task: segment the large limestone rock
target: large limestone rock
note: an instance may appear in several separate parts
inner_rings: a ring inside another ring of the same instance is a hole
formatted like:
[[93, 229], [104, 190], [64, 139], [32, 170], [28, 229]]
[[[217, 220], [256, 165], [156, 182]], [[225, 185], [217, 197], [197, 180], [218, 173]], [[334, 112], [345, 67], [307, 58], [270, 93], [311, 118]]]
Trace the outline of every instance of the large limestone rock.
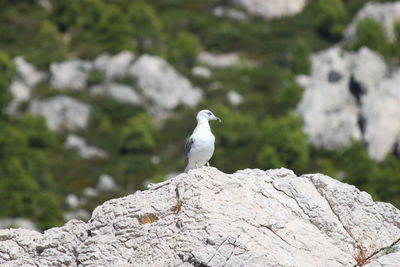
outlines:
[[350, 79], [351, 79], [352, 57], [349, 53], [343, 51], [337, 46], [313, 55], [311, 59], [312, 65], [311, 75], [308, 77], [300, 77], [299, 83], [305, 88], [302, 99], [298, 106], [298, 111], [302, 115], [304, 122], [304, 129], [308, 136], [311, 143], [317, 146], [333, 149], [337, 147], [346, 146], [350, 144], [352, 140], [359, 140], [361, 137], [361, 132], [358, 126], [358, 119], [359, 113], [356, 100], [349, 89]]
[[336, 46], [312, 55], [312, 70], [310, 76], [301, 76], [297, 78], [298, 83], [305, 89], [298, 110], [304, 120], [304, 129], [308, 136], [311, 143], [317, 146], [332, 149], [349, 145], [353, 140], [363, 140], [367, 146], [368, 152], [371, 157], [378, 161], [384, 160], [387, 154], [397, 149], [400, 133], [400, 91], [398, 86], [400, 82], [400, 69], [391, 71], [379, 54], [365, 47], [354, 53], [344, 51], [341, 47]]
[[134, 54], [128, 51], [123, 51], [116, 55], [111, 56], [107, 54], [99, 55], [94, 62], [94, 67], [99, 70], [103, 72], [108, 80], [112, 80], [116, 78], [120, 78], [126, 76], [129, 67], [134, 59]]
[[93, 68], [92, 62], [78, 59], [74, 59], [58, 63], [52, 63], [50, 66], [50, 74], [51, 78], [50, 80], [50, 84], [53, 88], [60, 89], [66, 89], [79, 90], [85, 88], [87, 84], [89, 73]]
[[9, 90], [13, 97], [12, 101], [11, 101], [7, 107], [7, 112], [16, 115], [19, 111], [19, 107], [22, 102], [27, 101], [31, 98], [32, 92], [33, 87], [46, 79], [46, 74], [42, 72], [36, 70], [34, 66], [21, 57], [15, 57], [14, 61], [16, 69], [16, 75], [11, 85]]
[[265, 171], [248, 169], [225, 175], [214, 168], [204, 167], [175, 177], [165, 182], [148, 186], [150, 190], [140, 191], [123, 198], [111, 200], [96, 208], [88, 223], [74, 220], [59, 228], [50, 229], [43, 234], [21, 229], [0, 231], [0, 264], [10, 266], [74, 266], [303, 266], [354, 266], [361, 255], [367, 260], [385, 259], [390, 255], [380, 258], [386, 247], [398, 246], [400, 238], [400, 212], [390, 204], [373, 202], [370, 196], [354, 187], [320, 174], [306, 175], [298, 177], [290, 170], [278, 169]]
[[50, 129], [54, 131], [69, 130], [74, 130], [82, 128], [86, 128], [88, 123], [91, 109], [90, 106], [75, 99], [71, 97], [62, 95], [56, 96], [41, 100], [33, 100], [30, 104], [29, 108], [29, 112], [34, 115], [41, 115], [45, 117], [47, 125]]
[[346, 30], [344, 36], [344, 40], [347, 42], [351, 42], [355, 37], [356, 33], [357, 23], [361, 20], [368, 17], [372, 18], [381, 23], [384, 27], [388, 38], [393, 41], [395, 39], [395, 35], [394, 26], [395, 22], [400, 20], [400, 1], [392, 1], [394, 2], [382, 3], [373, 3], [375, 2], [368, 3], [359, 11], [351, 23]]
[[64, 148], [68, 149], [72, 149], [76, 150], [79, 156], [85, 159], [96, 158], [94, 157], [104, 158], [108, 156], [108, 154], [103, 150], [93, 146], [91, 146], [87, 144], [85, 139], [79, 136], [73, 134], [69, 134], [64, 144]]
[[232, 2], [244, 8], [251, 14], [257, 15], [268, 19], [286, 16], [294, 15], [301, 12], [307, 2], [306, 0], [232, 0]]
[[175, 69], [163, 59], [159, 57], [145, 54], [140, 57], [130, 68], [128, 72], [129, 75], [135, 77], [144, 97], [154, 104], [152, 112], [162, 116], [161, 112], [170, 110], [181, 104], [191, 107], [195, 107], [202, 97], [202, 91], [198, 88], [194, 88], [189, 80], [177, 73]]

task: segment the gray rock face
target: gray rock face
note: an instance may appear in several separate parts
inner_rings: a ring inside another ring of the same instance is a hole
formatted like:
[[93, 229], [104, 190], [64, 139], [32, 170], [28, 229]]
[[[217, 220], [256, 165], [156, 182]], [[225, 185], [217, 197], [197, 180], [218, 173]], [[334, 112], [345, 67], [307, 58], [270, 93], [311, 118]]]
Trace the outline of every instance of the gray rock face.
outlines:
[[112, 83], [104, 85], [96, 86], [93, 88], [91, 88], [91, 95], [95, 96], [98, 95], [105, 95], [115, 99], [121, 102], [130, 104], [135, 105], [139, 105], [143, 102], [141, 98], [137, 92], [131, 87], [123, 84], [113, 83]]
[[30, 104], [29, 108], [29, 112], [34, 115], [41, 115], [45, 117], [47, 125], [50, 129], [54, 131], [69, 130], [73, 130], [81, 128], [85, 128], [87, 126], [91, 110], [89, 106], [73, 98], [66, 96], [61, 95], [52, 97], [42, 100], [33, 100]]
[[79, 156], [83, 158], [88, 159], [96, 157], [104, 158], [107, 157], [107, 153], [104, 151], [98, 148], [93, 146], [89, 146], [83, 138], [75, 135], [73, 134], [69, 134], [64, 144], [64, 148], [69, 149], [74, 149], [78, 152]]
[[41, 266], [250, 266], [355, 266], [357, 257], [361, 252], [366, 258], [375, 255], [379, 256], [385, 247], [397, 245], [400, 239], [400, 212], [390, 204], [374, 202], [367, 193], [361, 192], [354, 187], [320, 174], [306, 175], [298, 177], [290, 170], [278, 169], [265, 171], [248, 169], [225, 175], [214, 168], [204, 167], [175, 177], [165, 182], [149, 185], [149, 190], [138, 192], [123, 198], [111, 200], [96, 208], [89, 222], [71, 221], [61, 228], [50, 229], [43, 234], [20, 229], [0, 231], [0, 263], [9, 266], [32, 266], [36, 263]]
[[217, 55], [206, 52], [203, 52], [199, 54], [199, 61], [206, 65], [207, 65], [213, 68], [227, 68], [235, 66], [240, 64], [240, 58], [238, 54], [237, 53], [221, 54]]
[[75, 59], [73, 60], [68, 60], [63, 62], [57, 63], [52, 63], [50, 66], [50, 76], [51, 74], [50, 84], [53, 88], [60, 89], [66, 89], [79, 90], [85, 88], [87, 85], [87, 81], [89, 73], [93, 69], [93, 64], [89, 61]]
[[37, 71], [34, 66], [27, 62], [24, 58], [20, 57], [15, 57], [14, 61], [16, 68], [16, 76], [13, 81], [10, 87], [10, 91], [13, 97], [12, 101], [11, 101], [7, 107], [7, 112], [11, 114], [18, 114], [20, 104], [24, 101], [29, 100], [31, 96], [33, 87], [46, 78], [45, 73]]
[[344, 40], [347, 42], [354, 40], [356, 32], [357, 24], [360, 20], [368, 17], [372, 18], [381, 23], [384, 27], [386, 31], [388, 39], [393, 41], [395, 39], [394, 24], [395, 22], [400, 20], [400, 2], [396, 1], [385, 3], [367, 3], [357, 14], [351, 23], [346, 30], [344, 36]]
[[400, 69], [391, 72], [380, 55], [365, 47], [354, 53], [347, 52], [338, 47], [333, 47], [312, 56], [312, 70], [310, 76], [301, 76], [296, 80], [305, 90], [298, 109], [304, 120], [304, 129], [312, 143], [317, 146], [331, 149], [348, 145], [354, 140], [362, 140], [366, 143], [369, 155], [375, 160], [380, 161], [384, 160], [388, 153], [396, 149], [400, 134], [400, 91], [398, 86], [400, 82]]
[[128, 68], [134, 59], [134, 54], [128, 51], [124, 51], [114, 56], [112, 56], [105, 54], [100, 56], [95, 59], [94, 63], [94, 67], [102, 71], [105, 75], [108, 80], [110, 80], [121, 77], [125, 77]]
[[244, 8], [251, 14], [257, 15], [267, 19], [276, 18], [286, 16], [294, 15], [301, 12], [307, 2], [306, 0], [232, 0], [232, 2]]
[[310, 77], [302, 77], [299, 83], [305, 88], [302, 99], [298, 107], [298, 112], [302, 115], [304, 122], [304, 129], [308, 136], [310, 141], [314, 145], [332, 149], [337, 147], [346, 146], [350, 144], [352, 140], [359, 140], [361, 137], [361, 132], [358, 126], [358, 118], [359, 112], [356, 100], [349, 89], [350, 79], [351, 79], [352, 57], [349, 53], [342, 51], [338, 46], [316, 54], [312, 58], [312, 68]]
[[162, 110], [170, 110], [181, 104], [193, 107], [202, 99], [202, 92], [199, 88], [194, 88], [189, 80], [177, 73], [174, 68], [163, 59], [159, 57], [148, 55], [142, 55], [129, 69], [128, 75], [135, 77], [144, 97], [155, 104], [154, 107], [153, 113], [159, 114]]

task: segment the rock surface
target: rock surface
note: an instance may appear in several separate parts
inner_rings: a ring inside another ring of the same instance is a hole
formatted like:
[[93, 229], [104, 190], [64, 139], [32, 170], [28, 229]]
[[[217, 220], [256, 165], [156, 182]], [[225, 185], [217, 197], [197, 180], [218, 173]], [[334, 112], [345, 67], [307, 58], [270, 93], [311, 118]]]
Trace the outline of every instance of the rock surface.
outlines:
[[93, 67], [93, 65], [90, 61], [74, 59], [75, 60], [68, 60], [63, 62], [57, 63], [52, 63], [50, 66], [50, 72], [51, 76], [50, 83], [51, 86], [57, 89], [66, 89], [79, 90], [85, 88], [87, 85], [88, 76]]
[[395, 33], [394, 26], [395, 22], [400, 20], [400, 2], [396, 1], [385, 3], [368, 3], [359, 11], [346, 30], [344, 36], [344, 40], [347, 42], [351, 42], [355, 38], [357, 23], [361, 20], [368, 17], [372, 18], [381, 23], [384, 27], [386, 31], [387, 36], [392, 42], [395, 38]]
[[[356, 52], [346, 52], [341, 47], [337, 46], [320, 52], [313, 55], [311, 60], [312, 64], [311, 76], [299, 76], [297, 81], [305, 90], [302, 98], [297, 109], [304, 119], [304, 129], [308, 136], [311, 143], [317, 146], [332, 149], [349, 145], [353, 140], [363, 140], [367, 146], [370, 157], [378, 161], [384, 160], [387, 154], [397, 149], [400, 135], [400, 92], [398, 85], [400, 81], [400, 69], [391, 71], [379, 54], [365, 47]], [[385, 129], [383, 132], [377, 129]]]
[[153, 104], [152, 107], [157, 110], [152, 110], [152, 112], [162, 116], [162, 111], [170, 110], [181, 104], [188, 106], [193, 107], [202, 99], [202, 92], [199, 88], [194, 88], [189, 80], [177, 73], [175, 69], [163, 59], [159, 57], [145, 54], [140, 57], [130, 68], [128, 72], [128, 75], [135, 77], [144, 97], [148, 99]]
[[301, 12], [307, 2], [306, 0], [232, 0], [232, 2], [244, 8], [251, 14], [257, 15], [263, 17], [267, 19], [276, 18], [286, 16], [294, 15]]
[[149, 189], [118, 199], [111, 200], [96, 208], [88, 223], [74, 220], [59, 228], [50, 229], [43, 234], [21, 229], [0, 231], [0, 263], [9, 266], [78, 266], [355, 266], [357, 255], [361, 255], [381, 263], [389, 257], [396, 259], [397, 253], [379, 258], [385, 248], [397, 246], [400, 239], [400, 212], [390, 204], [373, 202], [370, 196], [354, 187], [320, 174], [297, 176], [290, 170], [278, 169], [265, 171], [248, 169], [225, 175], [214, 168], [204, 167], [177, 176], [160, 184], [150, 184]]
[[47, 125], [50, 129], [54, 131], [69, 130], [75, 130], [81, 128], [86, 128], [89, 118], [91, 109], [88, 105], [68, 96], [60, 95], [41, 100], [33, 100], [30, 104], [29, 108], [29, 112], [34, 115], [41, 115], [45, 117]]
[[108, 156], [106, 152], [98, 148], [87, 144], [85, 139], [76, 135], [72, 134], [69, 134], [64, 144], [64, 148], [69, 149], [75, 149], [81, 158], [88, 159], [96, 157], [104, 158]]

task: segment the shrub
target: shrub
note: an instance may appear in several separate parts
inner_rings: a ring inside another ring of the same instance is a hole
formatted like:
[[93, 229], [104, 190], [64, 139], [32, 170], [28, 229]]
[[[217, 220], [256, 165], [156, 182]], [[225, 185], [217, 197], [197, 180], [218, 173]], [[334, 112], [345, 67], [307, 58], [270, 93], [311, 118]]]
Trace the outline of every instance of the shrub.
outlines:
[[328, 39], [337, 40], [339, 39], [346, 25], [347, 21], [347, 12], [342, 0], [316, 0], [314, 4], [313, 14], [315, 18], [316, 27], [320, 34], [328, 38]]
[[356, 32], [355, 40], [350, 44], [346, 47], [350, 50], [356, 50], [363, 46], [366, 46], [373, 50], [378, 52], [387, 58], [390, 54], [390, 46], [386, 37], [385, 30], [381, 24], [372, 18], [366, 18], [359, 21], [357, 25]]

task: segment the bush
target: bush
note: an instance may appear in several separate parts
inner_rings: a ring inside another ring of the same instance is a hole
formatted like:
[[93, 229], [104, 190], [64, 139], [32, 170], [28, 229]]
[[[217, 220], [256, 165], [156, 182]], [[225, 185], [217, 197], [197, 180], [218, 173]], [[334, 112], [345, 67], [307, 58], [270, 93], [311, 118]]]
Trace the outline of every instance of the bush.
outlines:
[[308, 168], [309, 160], [309, 151], [306, 137], [301, 128], [301, 121], [294, 113], [289, 113], [288, 115], [275, 119], [268, 117], [262, 122], [260, 134], [258, 139], [260, 144], [259, 148], [260, 150], [257, 157], [258, 166], [264, 169], [281, 167], [283, 166], [294, 170], [298, 172], [302, 172]]
[[155, 127], [151, 117], [145, 113], [140, 113], [142, 114], [137, 115], [129, 120], [126, 125], [122, 128], [121, 133], [121, 151], [125, 153], [142, 152], [146, 152], [151, 151], [155, 148], [156, 144], [155, 137]]
[[297, 74], [308, 74], [310, 71], [310, 65], [311, 67], [309, 56], [310, 58], [310, 48], [308, 44], [304, 39], [300, 38], [299, 37], [296, 41], [289, 60], [289, 63], [293, 72]]
[[352, 43], [347, 46], [347, 49], [352, 50], [358, 50], [361, 46], [366, 46], [375, 51], [381, 54], [387, 58], [390, 54], [390, 46], [386, 36], [384, 27], [378, 22], [372, 18], [366, 18], [359, 21], [357, 25], [355, 39]]
[[9, 89], [10, 84], [15, 72], [15, 68], [13, 63], [7, 54], [0, 52], [0, 118], [1, 118], [4, 108], [7, 104], [12, 98]]
[[316, 27], [320, 34], [329, 39], [336, 40], [340, 38], [342, 33], [345, 28], [347, 21], [347, 12], [342, 0], [316, 0], [315, 3], [311, 3], [314, 5], [313, 13], [315, 19]]
[[66, 57], [68, 48], [66, 43], [62, 35], [57, 28], [52, 22], [46, 20], [42, 22], [34, 42], [36, 48], [33, 53], [29, 54], [27, 57], [28, 61], [32, 62], [33, 64], [42, 69], [47, 69], [51, 62], [60, 61], [64, 60]]
[[196, 36], [191, 34], [183, 31], [178, 33], [177, 37], [172, 40], [169, 45], [167, 49], [167, 57], [168, 61], [173, 63], [180, 64], [186, 67], [192, 67], [196, 60], [197, 55], [201, 49], [201, 45], [199, 40]]

